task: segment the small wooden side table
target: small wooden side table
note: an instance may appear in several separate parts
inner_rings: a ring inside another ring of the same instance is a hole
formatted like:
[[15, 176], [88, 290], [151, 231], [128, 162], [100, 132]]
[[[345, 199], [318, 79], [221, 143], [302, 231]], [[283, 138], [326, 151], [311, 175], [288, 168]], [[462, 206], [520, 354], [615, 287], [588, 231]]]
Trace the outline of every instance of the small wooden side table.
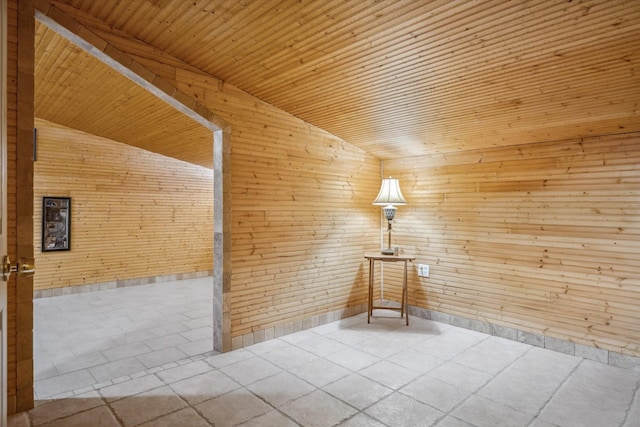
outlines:
[[[409, 325], [408, 304], [407, 277], [407, 265], [409, 261], [414, 261], [416, 256], [408, 255], [384, 255], [377, 253], [365, 253], [365, 258], [369, 260], [369, 283], [368, 306], [368, 322], [369, 324], [373, 309], [378, 309], [399, 310], [401, 313], [401, 317], [404, 316], [406, 310], [406, 325]], [[385, 262], [404, 262], [404, 269], [402, 289], [402, 300], [400, 308], [394, 307], [373, 306], [373, 291], [375, 264], [376, 261]]]

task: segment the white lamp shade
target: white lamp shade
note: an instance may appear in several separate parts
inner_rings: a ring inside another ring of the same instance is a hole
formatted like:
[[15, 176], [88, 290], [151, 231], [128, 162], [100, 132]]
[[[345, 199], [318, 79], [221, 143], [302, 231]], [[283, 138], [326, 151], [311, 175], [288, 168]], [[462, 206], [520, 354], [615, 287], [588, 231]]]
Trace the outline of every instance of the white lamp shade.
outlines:
[[391, 177], [383, 179], [380, 191], [378, 195], [374, 201], [373, 200], [373, 205], [385, 206], [388, 205], [406, 205], [407, 202], [402, 194], [399, 184], [399, 180]]

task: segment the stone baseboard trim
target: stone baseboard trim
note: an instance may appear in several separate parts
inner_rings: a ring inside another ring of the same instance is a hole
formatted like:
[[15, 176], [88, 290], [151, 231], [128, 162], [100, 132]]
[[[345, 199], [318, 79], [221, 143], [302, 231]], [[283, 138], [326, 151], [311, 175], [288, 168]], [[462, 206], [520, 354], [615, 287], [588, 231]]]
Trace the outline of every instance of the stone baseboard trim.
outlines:
[[410, 315], [476, 331], [490, 335], [508, 339], [559, 352], [607, 364], [640, 372], [640, 357], [633, 356], [591, 346], [575, 343], [560, 339], [487, 322], [412, 306], [409, 306]]
[[[519, 342], [607, 364], [640, 372], [640, 357], [631, 356], [616, 352], [597, 348], [539, 334], [532, 333], [483, 321], [476, 320], [417, 307], [409, 306], [409, 315], [417, 317], [427, 319]], [[338, 310], [289, 323], [250, 333], [232, 338], [232, 350], [238, 349], [324, 324], [356, 315], [367, 311], [367, 304], [361, 304], [342, 310]], [[395, 307], [399, 306], [397, 302], [383, 301], [376, 301], [375, 305]]]
[[337, 310], [288, 323], [253, 332], [238, 336], [232, 338], [232, 350], [235, 350], [297, 332], [308, 329], [335, 321], [351, 317], [367, 311], [367, 304], [360, 304], [343, 309]]
[[101, 283], [80, 285], [46, 289], [34, 290], [34, 299], [82, 293], [91, 292], [102, 290], [119, 288], [174, 281], [191, 279], [212, 276], [214, 271], [210, 270], [209, 271], [191, 272], [131, 279], [125, 279], [114, 281]]

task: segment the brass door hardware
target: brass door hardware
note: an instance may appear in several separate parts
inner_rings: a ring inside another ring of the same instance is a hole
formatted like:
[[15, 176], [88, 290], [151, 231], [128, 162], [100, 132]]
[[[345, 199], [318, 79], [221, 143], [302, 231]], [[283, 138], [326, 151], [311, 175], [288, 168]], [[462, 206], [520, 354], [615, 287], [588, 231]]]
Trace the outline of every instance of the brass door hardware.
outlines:
[[22, 276], [28, 277], [35, 273], [35, 262], [33, 258], [21, 258], [17, 264], [12, 265], [9, 256], [5, 256], [2, 265], [2, 281], [8, 281], [11, 273], [15, 272]]

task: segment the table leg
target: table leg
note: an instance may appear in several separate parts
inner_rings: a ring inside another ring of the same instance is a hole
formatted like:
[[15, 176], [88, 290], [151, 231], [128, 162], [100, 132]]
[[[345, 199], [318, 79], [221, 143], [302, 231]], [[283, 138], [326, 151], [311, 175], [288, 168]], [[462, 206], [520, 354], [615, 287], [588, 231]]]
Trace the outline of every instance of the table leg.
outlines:
[[407, 276], [407, 262], [405, 259], [404, 264], [403, 286], [402, 301], [403, 312], [406, 317], [406, 323], [407, 327], [409, 325], [408, 302]]
[[372, 313], [373, 292], [374, 272], [374, 260], [370, 258], [369, 263], [369, 273], [368, 296], [368, 315], [367, 320], [369, 324]]

